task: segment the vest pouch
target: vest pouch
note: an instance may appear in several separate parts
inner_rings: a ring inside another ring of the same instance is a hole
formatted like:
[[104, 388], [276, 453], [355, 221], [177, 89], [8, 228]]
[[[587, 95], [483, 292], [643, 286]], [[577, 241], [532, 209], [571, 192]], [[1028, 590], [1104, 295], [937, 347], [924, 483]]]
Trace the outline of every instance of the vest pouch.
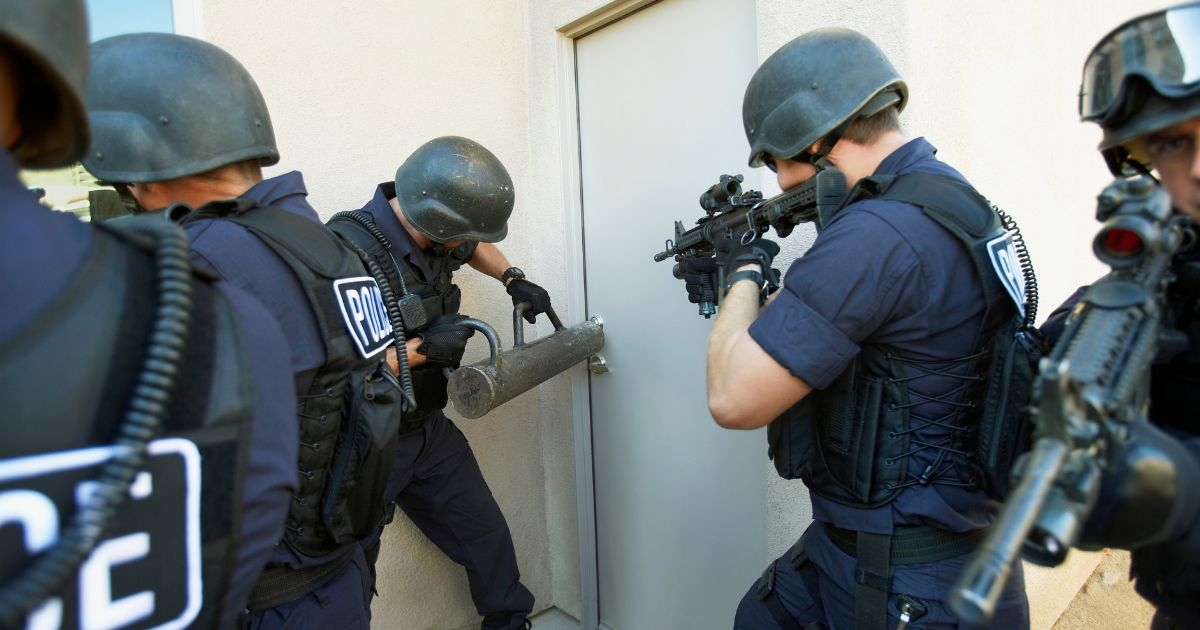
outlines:
[[448, 287], [445, 289], [443, 301], [443, 313], [458, 313], [461, 305], [461, 290], [456, 284], [450, 283]]
[[1039, 341], [1014, 323], [1009, 323], [995, 336], [992, 345], [984, 396], [977, 434], [975, 453], [979, 463], [985, 492], [993, 499], [1003, 500], [1009, 491], [1010, 473], [1016, 458], [1031, 448], [1032, 425], [1028, 410], [1034, 380], [1037, 373], [1037, 364], [1042, 354]]
[[875, 474], [875, 450], [880, 425], [883, 394], [883, 380], [873, 377], [868, 377], [858, 372], [857, 366], [852, 366], [818, 399], [815, 407], [819, 458], [815, 490], [823, 494], [831, 485], [837, 488], [836, 496], [848, 496], [859, 502], [866, 503], [871, 499], [872, 480]]
[[400, 415], [402, 392], [400, 385], [385, 363], [380, 362], [370, 371], [361, 370], [352, 373], [350, 409], [343, 422], [328, 482], [322, 502], [321, 518], [333, 542], [342, 544], [363, 539], [381, 525], [386, 514], [387, 498], [385, 492], [396, 450], [401, 419]]
[[441, 295], [434, 295], [421, 297], [421, 302], [425, 313], [426, 323], [431, 322], [444, 313], [442, 306], [443, 301]]
[[778, 475], [785, 479], [801, 479], [810, 475], [811, 463], [816, 452], [813, 444], [814, 434], [813, 427], [812, 398], [806, 397], [787, 410], [768, 425], [768, 456], [773, 462]]

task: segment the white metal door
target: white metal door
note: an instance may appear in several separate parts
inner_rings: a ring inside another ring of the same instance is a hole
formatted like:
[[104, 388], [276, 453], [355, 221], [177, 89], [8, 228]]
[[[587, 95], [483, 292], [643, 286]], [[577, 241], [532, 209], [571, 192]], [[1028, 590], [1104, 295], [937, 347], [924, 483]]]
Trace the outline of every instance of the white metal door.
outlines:
[[705, 344], [711, 321], [702, 319], [671, 272], [672, 262], [653, 263], [678, 218], [690, 224], [700, 216], [699, 195], [723, 173], [744, 173], [747, 151], [739, 116], [743, 91], [755, 67], [755, 23], [753, 0], [664, 0], [576, 41], [587, 310], [604, 316], [609, 373], [590, 376], [600, 623], [615, 630], [729, 628], [739, 599], [766, 564], [765, 436], [762, 431], [738, 432], [717, 428], [706, 408], [704, 376]]

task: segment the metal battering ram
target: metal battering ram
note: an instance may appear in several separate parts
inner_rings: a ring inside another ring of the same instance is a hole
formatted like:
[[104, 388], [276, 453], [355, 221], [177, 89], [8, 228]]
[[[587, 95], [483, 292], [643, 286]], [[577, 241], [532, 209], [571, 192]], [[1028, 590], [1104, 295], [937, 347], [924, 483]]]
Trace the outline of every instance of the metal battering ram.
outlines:
[[[448, 396], [457, 411], [466, 418], [478, 418], [499, 406], [580, 362], [596, 355], [604, 346], [603, 321], [597, 316], [571, 327], [564, 327], [552, 309], [545, 312], [556, 329], [554, 333], [528, 343], [524, 341], [522, 315], [528, 305], [523, 303], [514, 310], [513, 318], [514, 334], [514, 348], [502, 352], [499, 339], [492, 327], [478, 320], [466, 320], [462, 323], [480, 331], [490, 341], [491, 359], [455, 369], [448, 377]], [[603, 361], [593, 358], [593, 371], [602, 372]]]

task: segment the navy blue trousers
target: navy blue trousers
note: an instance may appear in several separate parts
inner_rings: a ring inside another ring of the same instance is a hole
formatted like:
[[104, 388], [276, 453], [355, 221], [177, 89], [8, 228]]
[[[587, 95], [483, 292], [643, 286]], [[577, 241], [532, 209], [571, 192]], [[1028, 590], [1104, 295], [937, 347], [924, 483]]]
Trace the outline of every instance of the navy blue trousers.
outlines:
[[400, 437], [395, 465], [389, 479], [388, 494], [420, 530], [451, 559], [466, 570], [471, 597], [478, 613], [483, 617], [482, 628], [521, 628], [534, 603], [534, 596], [521, 582], [512, 537], [504, 516], [491, 493], [465, 436], [440, 410], [428, 419], [422, 429]]
[[[774, 575], [774, 592], [786, 611], [805, 629], [854, 630], [854, 600], [856, 559], [842, 551], [826, 535], [822, 524], [814, 523], [805, 534], [802, 556], [794, 569], [790, 553], [785, 553], [768, 568]], [[908, 629], [962, 629], [974, 627], [959, 622], [943, 601], [971, 557], [969, 553], [942, 561], [893, 567], [892, 586], [888, 604], [886, 629], [896, 628], [900, 622], [899, 597], [905, 595], [916, 599], [928, 609], [926, 614], [909, 622]], [[996, 613], [988, 627], [1020, 630], [1029, 628], [1029, 611], [1022, 570], [1018, 562], [997, 604]], [[735, 617], [734, 630], [777, 629], [781, 627], [760, 597], [757, 581], [741, 600]]]

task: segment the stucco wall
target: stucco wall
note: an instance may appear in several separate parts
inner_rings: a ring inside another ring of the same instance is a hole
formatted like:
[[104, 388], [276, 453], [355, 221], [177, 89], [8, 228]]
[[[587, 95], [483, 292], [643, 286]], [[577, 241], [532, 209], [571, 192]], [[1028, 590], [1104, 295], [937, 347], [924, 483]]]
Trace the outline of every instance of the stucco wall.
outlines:
[[[441, 2], [370, 0], [355, 2], [203, 0], [205, 37], [235, 53], [256, 77], [271, 108], [283, 158], [281, 168], [305, 172], [314, 204], [325, 215], [362, 205], [410, 151], [431, 137], [452, 133], [472, 137], [492, 149], [508, 167], [517, 188], [517, 210], [502, 250], [553, 295], [564, 322], [584, 319], [567, 281], [570, 250], [563, 201], [572, 189], [563, 148], [574, 118], [562, 96], [574, 75], [561, 65], [565, 41], [555, 30], [611, 4], [601, 0], [448, 0]], [[908, 133], [927, 137], [992, 200], [1019, 219], [1039, 272], [1043, 317], [1074, 288], [1102, 272], [1089, 251], [1094, 196], [1109, 178], [1094, 149], [1099, 132], [1076, 121], [1075, 95], [1084, 54], [1101, 34], [1127, 17], [1165, 4], [1151, 0], [979, 1], [756, 0], [760, 59], [805, 29], [837, 24], [864, 31], [885, 49], [909, 83], [911, 99], [903, 118]], [[581, 616], [570, 385], [564, 375], [481, 420], [460, 422], [512, 527], [525, 579], [542, 605], [554, 605]], [[378, 627], [437, 628], [468, 626], [476, 621], [463, 574], [401, 517], [386, 534], [375, 611]], [[809, 520], [809, 507], [801, 485], [780, 481], [764, 463], [764, 483], [768, 485], [768, 551], [773, 557], [787, 548]], [[465, 312], [498, 324], [508, 345], [509, 300], [495, 282], [467, 271], [461, 274]], [[1070, 599], [1040, 586], [1066, 583], [1062, 572], [1029, 577], [1037, 627], [1044, 627]], [[811, 233], [787, 240], [783, 262], [807, 248]], [[765, 178], [754, 187], [777, 192], [773, 179]], [[470, 356], [483, 357], [483, 344], [474, 341]]]

